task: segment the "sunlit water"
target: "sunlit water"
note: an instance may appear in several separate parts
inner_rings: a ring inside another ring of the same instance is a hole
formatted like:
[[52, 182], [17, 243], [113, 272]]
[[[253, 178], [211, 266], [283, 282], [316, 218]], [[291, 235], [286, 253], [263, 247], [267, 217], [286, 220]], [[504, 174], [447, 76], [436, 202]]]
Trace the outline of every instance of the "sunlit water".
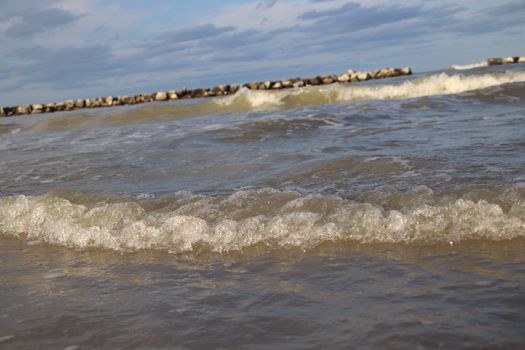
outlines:
[[242, 90], [232, 97], [0, 119], [0, 347], [15, 348], [257, 348], [520, 348], [525, 344], [525, 72], [523, 64], [458, 71], [440, 71], [403, 78], [271, 92]]

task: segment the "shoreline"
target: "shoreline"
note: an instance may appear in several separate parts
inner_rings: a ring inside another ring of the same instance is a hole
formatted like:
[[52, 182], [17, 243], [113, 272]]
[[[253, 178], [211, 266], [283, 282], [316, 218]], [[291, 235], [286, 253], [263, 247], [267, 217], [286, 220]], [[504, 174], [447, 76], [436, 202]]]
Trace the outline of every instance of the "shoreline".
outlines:
[[[234, 94], [243, 87], [252, 90], [277, 90], [338, 83], [350, 83], [378, 79], [398, 77], [413, 74], [409, 66], [402, 68], [385, 68], [362, 72], [351, 69], [342, 74], [320, 75], [304, 78], [295, 78], [271, 81], [255, 82], [240, 84], [228, 84], [207, 88], [202, 88], [160, 91], [149, 93], [143, 93], [131, 96], [114, 96], [98, 97], [91, 99], [72, 99], [61, 102], [54, 102], [20, 105], [4, 107], [0, 106], [0, 117], [9, 117], [25, 115], [69, 111], [86, 108], [93, 108], [112, 107], [126, 105], [131, 105], [161, 101], [210, 97], [230, 95]], [[511, 56], [503, 58], [488, 58], [482, 62], [483, 66], [503, 65], [525, 62], [525, 56]]]

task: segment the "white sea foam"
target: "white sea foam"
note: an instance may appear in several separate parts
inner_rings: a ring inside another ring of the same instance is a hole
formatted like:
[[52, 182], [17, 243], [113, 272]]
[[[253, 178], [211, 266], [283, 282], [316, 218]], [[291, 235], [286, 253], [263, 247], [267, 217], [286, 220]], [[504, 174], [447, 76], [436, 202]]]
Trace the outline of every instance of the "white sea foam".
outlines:
[[327, 86], [317, 86], [298, 89], [271, 91], [264, 90], [254, 91], [244, 88], [234, 95], [212, 101], [221, 108], [240, 110], [259, 110], [285, 108], [290, 108], [312, 104], [324, 104], [349, 102], [357, 100], [384, 99], [406, 99], [427, 96], [455, 94], [481, 89], [504, 84], [525, 81], [525, 71], [508, 71], [500, 73], [489, 73], [473, 75], [452, 75], [443, 73], [405, 81], [401, 83], [390, 83], [370, 85], [352, 84], [335, 84]]
[[489, 64], [485, 61], [482, 61], [482, 62], [470, 64], [462, 65], [452, 65], [451, 68], [455, 70], [467, 70], [476, 68], [487, 67], [488, 65]]
[[207, 197], [184, 194], [152, 209], [152, 203], [127, 200], [106, 202], [87, 196], [84, 204], [77, 193], [72, 200], [51, 193], [40, 196], [14, 196], [0, 198], [0, 233], [23, 238], [29, 241], [38, 240], [79, 249], [90, 248], [102, 248], [122, 251], [146, 249], [159, 249], [177, 253], [192, 251], [196, 246], [218, 252], [237, 250], [257, 244], [265, 244], [271, 247], [298, 247], [306, 249], [327, 241], [383, 242], [413, 244], [425, 244], [439, 242], [455, 242], [468, 239], [506, 240], [525, 236], [525, 198], [522, 186], [514, 186], [503, 191], [494, 202], [465, 197], [453, 198], [434, 196], [428, 188], [397, 194], [400, 208], [388, 210], [377, 204], [348, 200], [333, 196], [310, 195], [267, 189], [236, 192], [226, 197]]
[[501, 74], [485, 74], [465, 76], [466, 75], [449, 75], [445, 73], [408, 81], [398, 85], [391, 84], [367, 86], [351, 86], [346, 87], [340, 91], [338, 100], [341, 102], [359, 99], [402, 99], [436, 95], [455, 94], [476, 90], [509, 83], [525, 81], [525, 72], [506, 72]]

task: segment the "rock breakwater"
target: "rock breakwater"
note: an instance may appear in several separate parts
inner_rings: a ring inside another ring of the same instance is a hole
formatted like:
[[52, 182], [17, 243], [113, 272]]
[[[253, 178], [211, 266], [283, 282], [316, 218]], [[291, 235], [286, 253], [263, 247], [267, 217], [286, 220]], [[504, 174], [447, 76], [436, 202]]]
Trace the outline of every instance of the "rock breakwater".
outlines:
[[125, 105], [130, 105], [160, 101], [221, 96], [234, 94], [243, 87], [253, 90], [275, 90], [306, 87], [305, 86], [325, 85], [336, 83], [349, 83], [377, 79], [396, 77], [413, 74], [410, 67], [402, 68], [386, 68], [364, 72], [357, 71], [350, 69], [345, 73], [337, 75], [321, 75], [304, 78], [296, 78], [272, 81], [254, 82], [242, 84], [220, 85], [210, 88], [202, 88], [161, 91], [150, 93], [144, 93], [131, 96], [110, 96], [87, 99], [65, 100], [67, 101], [4, 107], [0, 106], [0, 117], [5, 117], [32, 114], [58, 112], [86, 108], [111, 107]]

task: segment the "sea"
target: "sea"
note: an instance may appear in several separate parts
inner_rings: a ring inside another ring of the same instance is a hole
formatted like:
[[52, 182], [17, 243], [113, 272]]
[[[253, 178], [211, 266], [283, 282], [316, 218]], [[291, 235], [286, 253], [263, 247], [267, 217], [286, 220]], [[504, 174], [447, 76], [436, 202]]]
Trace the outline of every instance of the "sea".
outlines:
[[483, 67], [478, 65], [421, 73], [406, 77], [272, 91], [252, 91], [245, 88], [230, 96], [4, 118], [0, 118], [0, 349], [521, 349], [525, 348], [525, 64]]

